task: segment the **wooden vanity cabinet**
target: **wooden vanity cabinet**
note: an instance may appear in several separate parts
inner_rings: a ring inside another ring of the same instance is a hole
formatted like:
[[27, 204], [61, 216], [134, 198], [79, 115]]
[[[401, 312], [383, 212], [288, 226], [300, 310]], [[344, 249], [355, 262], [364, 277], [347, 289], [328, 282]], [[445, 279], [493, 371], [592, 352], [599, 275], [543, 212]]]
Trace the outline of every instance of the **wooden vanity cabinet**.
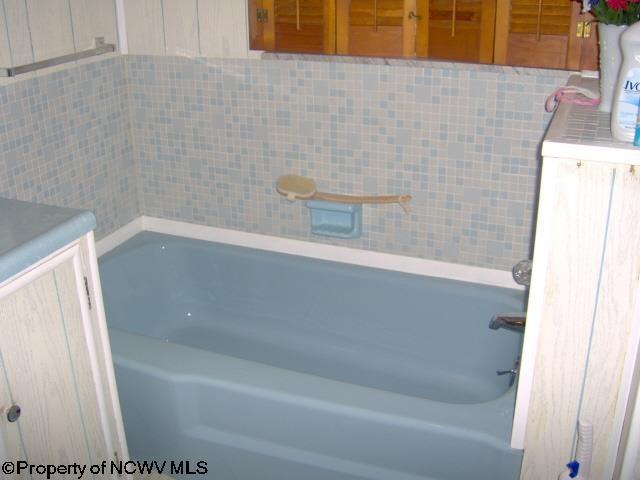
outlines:
[[[73, 463], [88, 465], [128, 459], [105, 321], [92, 231], [0, 284], [0, 458], [2, 462], [23, 460], [33, 464], [67, 465]], [[5, 474], [1, 478], [31, 478], [27, 475]], [[102, 478], [125, 478], [115, 475]]]

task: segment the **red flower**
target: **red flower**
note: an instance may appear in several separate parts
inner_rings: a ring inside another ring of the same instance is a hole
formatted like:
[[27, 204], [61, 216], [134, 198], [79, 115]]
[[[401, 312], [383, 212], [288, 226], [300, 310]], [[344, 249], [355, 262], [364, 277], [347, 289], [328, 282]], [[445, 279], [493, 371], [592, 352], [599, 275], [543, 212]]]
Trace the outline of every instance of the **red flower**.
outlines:
[[606, 0], [607, 5], [613, 10], [619, 11], [620, 10], [625, 10], [628, 6], [628, 0]]

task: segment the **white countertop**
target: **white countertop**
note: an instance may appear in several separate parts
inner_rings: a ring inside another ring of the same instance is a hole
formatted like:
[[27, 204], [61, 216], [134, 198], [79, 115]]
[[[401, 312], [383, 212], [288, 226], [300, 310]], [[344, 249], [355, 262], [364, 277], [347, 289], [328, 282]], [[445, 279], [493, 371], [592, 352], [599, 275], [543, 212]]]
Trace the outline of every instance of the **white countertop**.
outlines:
[[[621, 142], [612, 138], [610, 130], [610, 113], [600, 112], [596, 106], [584, 106], [569, 104], [560, 104], [550, 124], [542, 146], [542, 155], [546, 158], [554, 157], [558, 158], [619, 163], [631, 165], [640, 165], [640, 147], [634, 147], [632, 143]], [[568, 85], [575, 85], [599, 92], [598, 79], [584, 78], [574, 74], [569, 80]]]

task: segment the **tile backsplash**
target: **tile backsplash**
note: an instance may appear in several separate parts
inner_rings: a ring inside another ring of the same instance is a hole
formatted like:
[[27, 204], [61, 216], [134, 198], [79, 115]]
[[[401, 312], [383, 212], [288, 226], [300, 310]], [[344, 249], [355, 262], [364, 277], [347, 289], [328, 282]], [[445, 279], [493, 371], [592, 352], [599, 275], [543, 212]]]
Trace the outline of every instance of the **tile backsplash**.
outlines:
[[[506, 68], [475, 65], [401, 62], [396, 65], [304, 60], [211, 60], [170, 57], [127, 56], [134, 142], [139, 165], [142, 211], [148, 215], [221, 227], [492, 268], [509, 269], [513, 263], [529, 256], [539, 165], [539, 146], [550, 117], [543, 108], [546, 95], [567, 81], [568, 72]], [[354, 194], [413, 194], [412, 211], [407, 216], [398, 205], [365, 205], [362, 238], [355, 240], [335, 240], [310, 235], [309, 212], [303, 202], [290, 203], [274, 191], [274, 181], [283, 173], [299, 174], [314, 178], [320, 191]]]
[[[568, 72], [520, 69], [430, 62], [326, 62], [311, 58], [248, 60], [211, 60], [174, 57], [130, 56], [111, 58], [0, 86], [0, 196], [94, 210], [98, 218], [98, 237], [106, 235], [140, 214], [227, 228], [506, 270], [529, 253], [540, 159], [538, 149], [550, 116], [543, 111], [545, 95], [566, 82]], [[354, 194], [412, 194], [412, 211], [406, 215], [398, 205], [366, 205], [363, 209], [363, 233], [360, 239], [342, 240], [310, 235], [309, 212], [303, 202], [289, 202], [274, 191], [275, 178], [287, 172], [314, 178], [320, 191]]]
[[97, 236], [102, 236], [123, 225], [139, 214], [135, 169], [124, 64], [121, 56], [108, 59], [18, 81], [0, 87], [0, 195], [9, 198], [92, 210], [98, 218]]

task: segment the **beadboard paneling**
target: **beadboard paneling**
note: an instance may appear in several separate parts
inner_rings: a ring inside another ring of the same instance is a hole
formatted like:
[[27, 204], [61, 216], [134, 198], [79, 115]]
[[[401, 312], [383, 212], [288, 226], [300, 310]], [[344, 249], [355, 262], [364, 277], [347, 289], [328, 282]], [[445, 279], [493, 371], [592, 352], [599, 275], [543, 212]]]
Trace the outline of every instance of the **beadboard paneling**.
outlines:
[[248, 56], [247, 6], [245, 1], [211, 0], [125, 0], [125, 12], [129, 45], [129, 53], [147, 55], [180, 55], [222, 58], [244, 58]]
[[[129, 53], [149, 55], [176, 55], [236, 58], [248, 57], [247, 6], [245, 1], [207, 0], [124, 0]], [[92, 48], [95, 37], [104, 37], [107, 43], [117, 43], [115, 0], [4, 0], [4, 9], [0, 9], [0, 64], [4, 67], [27, 64], [36, 61]]]
[[11, 55], [9, 42], [9, 38], [7, 32], [7, 27], [6, 20], [1, 8], [2, 4], [0, 2], [0, 67], [9, 66], [11, 65]]
[[[535, 368], [525, 438], [521, 480], [556, 478], [563, 465], [571, 460], [583, 379], [585, 374], [594, 309], [597, 297], [614, 168], [606, 164], [578, 166], [575, 160], [545, 159], [542, 176], [540, 203], [551, 207], [539, 212], [538, 221], [553, 225], [548, 240], [548, 258], [539, 258], [538, 249], [545, 246], [536, 244], [534, 255], [534, 271], [527, 323], [538, 323], [540, 328], [535, 363]], [[523, 368], [527, 368], [524, 362], [531, 356], [525, 349], [523, 353]], [[536, 270], [537, 265], [548, 265], [545, 271]], [[534, 283], [544, 283], [544, 289], [534, 288]]]
[[608, 465], [608, 458], [616, 452], [610, 452], [612, 438], [620, 436], [620, 431], [615, 430], [614, 422], [623, 372], [631, 330], [640, 272], [640, 224], [637, 220], [640, 216], [640, 175], [626, 167], [616, 167], [608, 223], [607, 241], [600, 278], [600, 286], [582, 405], [581, 418], [590, 421], [599, 427], [594, 429], [593, 455], [590, 479], [610, 478], [612, 465]]
[[524, 447], [524, 455], [521, 479], [534, 480], [556, 477], [566, 463], [573, 459], [578, 420], [592, 423], [594, 428], [593, 454], [590, 479], [612, 479], [620, 437], [630, 375], [628, 354], [635, 351], [636, 338], [632, 334], [640, 277], [640, 226], [636, 220], [640, 213], [640, 179], [634, 168], [600, 162], [578, 161], [574, 159], [544, 158], [537, 234], [523, 358], [523, 370], [529, 367], [532, 341], [528, 341], [529, 328], [540, 327]]
[[35, 61], [39, 61], [58, 56], [75, 52], [73, 26], [71, 20], [71, 13], [68, 0], [27, 0], [27, 6], [29, 21], [31, 29], [31, 37]]
[[201, 55], [204, 57], [237, 58], [247, 57], [249, 49], [247, 27], [247, 2], [243, 1], [213, 0], [199, 0], [200, 32]]
[[199, 35], [198, 4], [198, 0], [164, 0], [163, 10], [165, 38], [166, 42], [166, 53], [169, 55], [186, 55], [192, 57], [200, 56]]
[[125, 0], [125, 13], [127, 25], [127, 33], [129, 49], [130, 54], [162, 55], [166, 52], [164, 28], [163, 23], [163, 2], [160, 0]]
[[[11, 397], [11, 392], [4, 370], [1, 352], [0, 353], [0, 414], [3, 418], [3, 426], [0, 430], [0, 458], [8, 458], [14, 461], [26, 461], [26, 452], [24, 451], [23, 444], [20, 434], [20, 428], [18, 423], [14, 423], [4, 422], [4, 418], [7, 413], [8, 408], [15, 404], [15, 399]], [[10, 480], [18, 476], [9, 476]]]
[[9, 39], [10, 53], [12, 60], [11, 66], [26, 64], [34, 61], [29, 20], [25, 2], [24, 0], [3, 0], [5, 20]]
[[106, 434], [100, 414], [99, 401], [104, 401], [105, 393], [99, 380], [101, 376], [96, 358], [91, 358], [87, 345], [95, 345], [91, 327], [91, 318], [86, 310], [87, 319], [83, 319], [83, 313], [78, 300], [76, 273], [73, 263], [69, 261], [59, 266], [54, 273], [67, 340], [70, 358], [72, 362], [78, 401], [87, 442], [91, 463], [96, 464], [112, 457], [106, 442]]
[[2, 332], [0, 339], [0, 350], [3, 355], [4, 369], [15, 400], [23, 409], [19, 422], [23, 439], [28, 451], [29, 461], [33, 464], [68, 463], [68, 452], [74, 452], [74, 460], [81, 464], [90, 464], [88, 447], [84, 434], [74, 382], [73, 361], [68, 348], [60, 302], [54, 273], [50, 272], [0, 301], [0, 325]]
[[117, 34], [115, 8], [114, 0], [3, 0], [0, 10], [0, 67], [16, 66], [93, 48], [95, 37], [104, 37], [107, 43], [116, 43]]
[[75, 46], [76, 50], [80, 51], [94, 48], [94, 37], [104, 37], [107, 43], [117, 44], [117, 35], [116, 20], [114, 0], [69, 0], [71, 9], [72, 21], [74, 32]]

